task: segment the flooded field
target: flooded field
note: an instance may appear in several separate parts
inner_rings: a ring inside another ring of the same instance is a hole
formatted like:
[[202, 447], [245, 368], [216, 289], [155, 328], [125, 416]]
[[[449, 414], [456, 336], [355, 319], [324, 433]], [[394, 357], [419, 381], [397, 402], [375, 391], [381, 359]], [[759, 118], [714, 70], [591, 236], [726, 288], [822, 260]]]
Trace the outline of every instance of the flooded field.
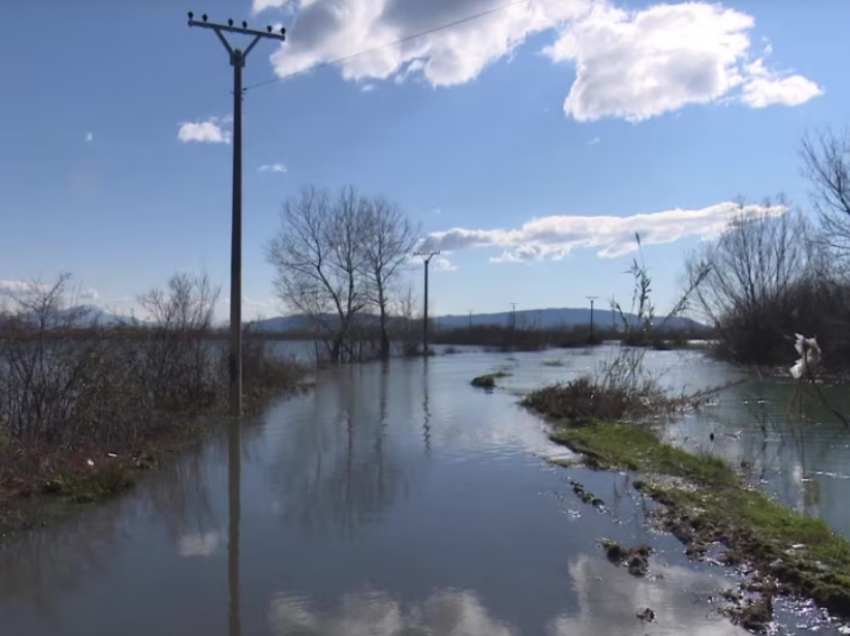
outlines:
[[[147, 476], [130, 495], [17, 539], [0, 552], [0, 632], [17, 636], [98, 635], [371, 635], [558, 636], [589, 634], [745, 634], [716, 612], [711, 598], [734, 582], [732, 571], [688, 562], [678, 541], [649, 531], [628, 475], [551, 467], [545, 458], [566, 452], [548, 442], [545, 423], [516, 404], [522, 392], [595, 369], [613, 350], [603, 347], [588, 351], [500, 354], [465, 351], [433, 358], [349, 367], [320, 373], [315, 390], [275, 404], [243, 425], [241, 454], [229, 456], [226, 437], [212, 440], [175, 463]], [[754, 481], [804, 513], [823, 517], [835, 530], [850, 537], [850, 515], [840, 503], [847, 496], [850, 431], [814, 400], [806, 407], [812, 420], [802, 424], [787, 412], [795, 387], [789, 382], [755, 379], [719, 394], [713, 404], [670, 425], [669, 436], [676, 444], [715, 452], [743, 466]], [[691, 352], [647, 352], [646, 363], [671, 390], [688, 392], [740, 379], [744, 373]], [[607, 561], [597, 542], [602, 536], [630, 543], [649, 542], [660, 551], [650, 559], [650, 576], [638, 579]], [[804, 607], [779, 607], [780, 633], [803, 633], [818, 622], [818, 614]], [[511, 373], [492, 394], [468, 386], [471, 377], [502, 368]], [[569, 480], [577, 480], [606, 503], [601, 511], [580, 503]], [[841, 409], [844, 389], [826, 388], [830, 401]], [[647, 625], [636, 615], [649, 607], [655, 620]], [[228, 480], [228, 463], [238, 468], [238, 482]]]

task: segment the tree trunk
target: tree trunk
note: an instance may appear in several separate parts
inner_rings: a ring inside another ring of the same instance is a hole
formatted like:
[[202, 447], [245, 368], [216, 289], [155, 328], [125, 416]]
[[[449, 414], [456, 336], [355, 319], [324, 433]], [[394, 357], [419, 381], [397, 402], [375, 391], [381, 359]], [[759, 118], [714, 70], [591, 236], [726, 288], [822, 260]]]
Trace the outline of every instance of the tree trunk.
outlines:
[[380, 329], [381, 333], [380, 356], [382, 360], [388, 360], [390, 357], [390, 341], [387, 333], [386, 324], [387, 319], [385, 306], [381, 303], [380, 312]]

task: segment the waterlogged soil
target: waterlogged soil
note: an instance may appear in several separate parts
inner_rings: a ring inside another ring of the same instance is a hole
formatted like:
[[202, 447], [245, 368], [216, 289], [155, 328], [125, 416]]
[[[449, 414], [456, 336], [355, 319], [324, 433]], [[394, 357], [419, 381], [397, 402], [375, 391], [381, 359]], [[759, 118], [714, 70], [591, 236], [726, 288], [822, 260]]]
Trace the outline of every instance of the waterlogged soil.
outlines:
[[[658, 528], [673, 535], [685, 546], [685, 555], [694, 560], [736, 567], [742, 576], [735, 590], [724, 590], [725, 612], [734, 621], [750, 631], [764, 633], [772, 629], [776, 598], [808, 599], [837, 618], [850, 620], [850, 542], [830, 531], [823, 521], [804, 518], [745, 484], [730, 468], [714, 457], [698, 456], [662, 443], [653, 432], [635, 425], [600, 422], [564, 423], [556, 424], [552, 439], [583, 455], [595, 469], [627, 469], [640, 472], [643, 477], [633, 482], [633, 488], [654, 504], [647, 512], [647, 519]], [[610, 561], [626, 566], [633, 575], [645, 576], [652, 548], [645, 544], [628, 547], [605, 539], [602, 544]], [[581, 501], [597, 507], [604, 504], [582, 485], [574, 482], [574, 491]]]

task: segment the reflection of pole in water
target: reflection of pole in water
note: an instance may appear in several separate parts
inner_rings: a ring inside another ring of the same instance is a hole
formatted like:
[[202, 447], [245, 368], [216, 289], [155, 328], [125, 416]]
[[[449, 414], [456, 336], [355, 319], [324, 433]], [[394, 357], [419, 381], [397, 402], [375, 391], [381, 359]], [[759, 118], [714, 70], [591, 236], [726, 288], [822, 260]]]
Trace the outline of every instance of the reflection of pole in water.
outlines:
[[230, 427], [228, 475], [229, 497], [228, 583], [229, 593], [229, 636], [239, 636], [241, 631], [240, 600], [240, 560], [239, 551], [240, 543], [241, 489], [241, 422], [238, 418], [234, 425]]
[[430, 453], [431, 431], [430, 420], [429, 397], [429, 386], [428, 359], [426, 356], [423, 371], [423, 436], [426, 453]]
[[380, 400], [380, 420], [377, 430], [375, 448], [378, 464], [378, 487], [379, 499], [383, 501], [384, 495], [384, 463], [383, 446], [385, 431], [387, 424], [388, 398], [389, 361], [387, 360], [382, 363], [380, 382], [379, 388], [380, 392], [379, 398]]

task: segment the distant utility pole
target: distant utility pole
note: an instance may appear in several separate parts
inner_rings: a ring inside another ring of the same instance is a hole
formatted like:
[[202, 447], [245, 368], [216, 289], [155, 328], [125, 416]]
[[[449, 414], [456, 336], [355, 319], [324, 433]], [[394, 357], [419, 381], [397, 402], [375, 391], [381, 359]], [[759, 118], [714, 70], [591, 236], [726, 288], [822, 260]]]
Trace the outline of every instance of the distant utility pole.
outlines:
[[[243, 21], [241, 27], [235, 27], [231, 18], [226, 25], [209, 23], [207, 15], [203, 15], [201, 21], [195, 21], [193, 12], [188, 12], [189, 26], [194, 26], [212, 29], [229, 54], [230, 63], [234, 70], [233, 111], [233, 159], [231, 265], [230, 340], [229, 364], [230, 394], [230, 406], [232, 414], [236, 416], [241, 415], [242, 391], [242, 335], [241, 326], [242, 280], [242, 157], [242, 71], [248, 54], [262, 38], [285, 41], [286, 28], [281, 28], [279, 33], [273, 33], [272, 26], [267, 26], [265, 32], [246, 28], [248, 23]], [[253, 40], [244, 51], [231, 45], [222, 33], [227, 32], [254, 36]]]
[[441, 251], [417, 251], [413, 255], [423, 257], [424, 269], [424, 310], [423, 333], [423, 355], [427, 360], [428, 352], [428, 305], [429, 283], [429, 265], [431, 260], [435, 255], [439, 255]]
[[472, 318], [473, 310], [468, 310], [469, 319], [468, 324], [468, 328], [471, 329], [472, 327]]
[[594, 335], [594, 302], [599, 296], [587, 296], [586, 298], [590, 301], [591, 305], [590, 312], [590, 339], [593, 343]]
[[518, 303], [513, 302], [515, 303], [510, 303], [512, 306], [512, 329], [516, 330], [516, 307]]

